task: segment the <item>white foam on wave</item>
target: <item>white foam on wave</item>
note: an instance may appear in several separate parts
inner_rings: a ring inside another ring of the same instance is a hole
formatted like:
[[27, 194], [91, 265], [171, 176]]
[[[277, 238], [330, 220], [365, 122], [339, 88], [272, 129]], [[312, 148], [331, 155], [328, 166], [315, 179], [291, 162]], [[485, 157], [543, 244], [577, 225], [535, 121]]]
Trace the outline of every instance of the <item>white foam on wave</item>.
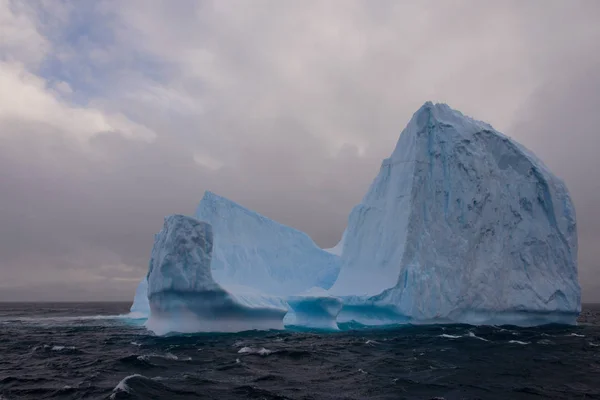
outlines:
[[461, 337], [461, 336], [446, 334], [443, 334], [439, 335], [439, 337], [451, 339], [457, 339]]
[[585, 337], [585, 335], [583, 335], [575, 333], [571, 333], [568, 335], [566, 336], [579, 337]]
[[479, 340], [488, 342], [490, 341], [486, 339], [475, 335], [473, 332], [469, 331], [467, 335], [466, 336], [468, 337], [475, 338]]
[[192, 359], [193, 358], [189, 357], [181, 359], [177, 356], [171, 353], [162, 354], [150, 353], [152, 354], [141, 355], [136, 358], [139, 359], [137, 360], [149, 362], [151, 358], [160, 358], [170, 360], [191, 361]]
[[542, 339], [537, 342], [537, 344], [546, 345], [553, 345], [556, 344], [552, 341], [547, 339]]
[[266, 356], [272, 353], [272, 351], [263, 347], [261, 348], [243, 347], [237, 352], [240, 354], [257, 354], [262, 356]]
[[111, 394], [110, 399], [115, 399], [118, 392], [119, 393], [120, 392], [131, 393], [131, 389], [127, 383], [127, 381], [133, 378], [136, 378], [145, 379], [149, 380], [150, 378], [144, 376], [139, 374], [134, 374], [128, 376], [124, 378], [116, 385]]
[[[61, 351], [66, 349], [69, 350], [74, 350], [77, 348], [73, 346], [55, 345], [52, 346], [48, 345], [43, 345], [44, 350], [45, 349], [49, 349], [52, 351]], [[33, 352], [34, 351], [38, 349], [38, 346], [37, 346], [33, 348]]]
[[525, 342], [516, 340], [512, 340], [508, 342], [511, 344], [527, 345], [531, 343], [528, 342]]
[[483, 341], [488, 342], [490, 341], [486, 339], [478, 336], [473, 333], [473, 332], [470, 331], [463, 335], [459, 335], [443, 334], [437, 336], [440, 337], [450, 339], [458, 339], [462, 337], [474, 338]]

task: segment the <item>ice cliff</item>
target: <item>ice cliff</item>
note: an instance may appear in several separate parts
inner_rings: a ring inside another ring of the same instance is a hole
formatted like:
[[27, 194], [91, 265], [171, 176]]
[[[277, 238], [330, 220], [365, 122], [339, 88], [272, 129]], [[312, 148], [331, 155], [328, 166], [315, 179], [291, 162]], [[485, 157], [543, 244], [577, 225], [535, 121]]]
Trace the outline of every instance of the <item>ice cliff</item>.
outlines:
[[283, 329], [282, 321], [287, 311], [287, 305], [278, 298], [262, 294], [252, 288], [237, 288], [238, 295], [233, 294], [214, 281], [211, 272], [211, 264], [213, 245], [213, 233], [210, 225], [190, 217], [179, 215], [166, 217], [163, 229], [156, 235], [148, 272], [148, 298], [151, 312], [145, 326], [158, 334], [209, 331], [227, 332], [254, 329]]
[[283, 296], [301, 293], [314, 287], [329, 289], [339, 274], [340, 262], [339, 257], [318, 247], [308, 235], [290, 227], [283, 225], [216, 194], [207, 191], [196, 210], [196, 218], [211, 224], [214, 232], [214, 244], [212, 264], [213, 277], [218, 282], [225, 285], [243, 285], [252, 287], [270, 294]]
[[150, 307], [147, 294], [148, 290], [148, 284], [147, 277], [144, 277], [140, 282], [136, 290], [133, 303], [130, 309], [131, 315], [133, 317], [143, 318], [148, 316], [150, 312]]
[[344, 305], [339, 320], [351, 319], [369, 324], [395, 322], [461, 322], [475, 324], [505, 324], [534, 325], [553, 322], [574, 324], [580, 309], [580, 290], [577, 274], [577, 239], [575, 211], [565, 185], [531, 152], [485, 123], [471, 119], [445, 105], [428, 102], [418, 110], [402, 133], [392, 155], [383, 161], [379, 172], [361, 203], [352, 210], [344, 237], [340, 275], [329, 292], [343, 299]]

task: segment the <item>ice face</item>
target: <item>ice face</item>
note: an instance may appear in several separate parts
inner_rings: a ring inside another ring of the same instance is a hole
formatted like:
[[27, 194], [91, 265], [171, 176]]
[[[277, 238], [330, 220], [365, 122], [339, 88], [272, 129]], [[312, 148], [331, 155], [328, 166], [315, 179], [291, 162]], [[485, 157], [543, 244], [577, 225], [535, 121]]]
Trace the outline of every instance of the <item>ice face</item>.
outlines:
[[238, 296], [229, 292], [213, 280], [211, 269], [213, 235], [211, 225], [183, 215], [175, 215], [165, 218], [164, 228], [156, 235], [148, 272], [148, 296], [151, 314], [145, 326], [159, 335], [171, 332], [236, 331], [255, 329], [283, 329], [283, 316], [288, 311], [285, 303], [279, 298], [265, 295], [254, 289], [238, 290], [242, 294]]
[[342, 303], [341, 299], [330, 295], [326, 290], [319, 288], [313, 288], [308, 291], [297, 295], [287, 297], [287, 302], [293, 311], [293, 319], [291, 319], [290, 324], [306, 327], [329, 330], [337, 330], [338, 328], [336, 320], [339, 313], [342, 308]]
[[144, 277], [140, 282], [136, 290], [134, 300], [132, 305], [130, 309], [132, 316], [140, 318], [148, 316], [150, 312], [150, 307], [148, 299], [148, 284], [147, 277]]
[[564, 184], [547, 169], [531, 152], [486, 124], [467, 117], [443, 104], [426, 103], [413, 117], [403, 132], [391, 157], [383, 161], [380, 171], [360, 204], [352, 210], [345, 235], [339, 277], [329, 292], [344, 299], [344, 307], [338, 320], [352, 319], [369, 324], [395, 322], [452, 322], [533, 325], [552, 322], [574, 323], [580, 308], [580, 289], [577, 276], [577, 237], [574, 207]]
[[206, 192], [196, 211], [196, 217], [211, 224], [215, 235], [212, 265], [212, 273], [216, 282], [225, 285], [246, 285], [272, 295], [285, 296], [301, 293], [313, 287], [329, 288], [335, 280], [339, 271], [340, 261], [339, 257], [321, 249], [304, 233], [290, 227], [280, 224], [225, 198], [210, 192]]

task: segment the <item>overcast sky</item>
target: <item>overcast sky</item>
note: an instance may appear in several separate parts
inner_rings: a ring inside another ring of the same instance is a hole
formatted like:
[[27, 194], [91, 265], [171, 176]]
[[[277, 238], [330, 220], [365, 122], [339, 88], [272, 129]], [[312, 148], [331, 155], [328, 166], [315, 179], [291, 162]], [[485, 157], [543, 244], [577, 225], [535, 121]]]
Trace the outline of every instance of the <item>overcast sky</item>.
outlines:
[[337, 244], [350, 211], [361, 198], [410, 117], [425, 101], [444, 102], [468, 115], [485, 121], [532, 149], [568, 185], [576, 206], [580, 242], [579, 265], [584, 301], [600, 301], [600, 157], [600, 0], [439, 1], [294, 1], [22, 0], [0, 0], [0, 300], [130, 300], [138, 280], [145, 274], [154, 234], [161, 228], [165, 214], [193, 212], [205, 189], [210, 189], [274, 219], [307, 232], [321, 247]]

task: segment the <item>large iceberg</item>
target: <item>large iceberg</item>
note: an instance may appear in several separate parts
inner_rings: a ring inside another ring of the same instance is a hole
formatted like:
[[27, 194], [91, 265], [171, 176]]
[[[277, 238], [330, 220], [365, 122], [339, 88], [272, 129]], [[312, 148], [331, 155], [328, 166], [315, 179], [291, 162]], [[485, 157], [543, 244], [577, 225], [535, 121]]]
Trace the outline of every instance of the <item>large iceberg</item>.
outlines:
[[342, 268], [330, 293], [343, 299], [344, 306], [338, 320], [353, 320], [369, 324], [408, 322], [415, 323], [458, 322], [474, 324], [503, 324], [534, 325], [548, 323], [574, 323], [580, 310], [580, 290], [577, 274], [577, 233], [574, 207], [564, 184], [537, 158], [522, 146], [495, 130], [488, 124], [471, 119], [445, 105], [428, 102], [416, 112], [402, 134], [391, 156], [383, 161], [380, 171], [360, 204], [351, 211], [342, 246]]
[[282, 329], [284, 317], [287, 311], [287, 305], [277, 297], [263, 295], [253, 288], [237, 287], [234, 295], [213, 280], [211, 269], [213, 242], [213, 235], [211, 225], [183, 215], [173, 215], [166, 218], [163, 229], [156, 235], [148, 272], [148, 298], [151, 312], [145, 327], [158, 334], [209, 331], [227, 332], [254, 329]]
[[574, 207], [564, 184], [531, 152], [485, 123], [466, 117], [446, 105], [427, 103], [414, 114], [389, 158], [384, 160], [379, 173], [361, 202], [352, 210], [343, 237], [334, 248], [322, 250], [304, 233], [278, 223], [211, 192], [206, 192], [193, 218], [178, 215], [167, 217], [162, 231], [156, 235], [148, 274], [138, 287], [131, 313], [151, 313], [146, 327], [159, 333], [283, 328], [283, 317], [297, 325], [336, 330], [338, 322], [352, 320], [369, 325], [395, 323], [451, 323], [536, 325], [548, 323], [574, 324], [580, 311], [580, 290], [577, 273], [577, 233]]

